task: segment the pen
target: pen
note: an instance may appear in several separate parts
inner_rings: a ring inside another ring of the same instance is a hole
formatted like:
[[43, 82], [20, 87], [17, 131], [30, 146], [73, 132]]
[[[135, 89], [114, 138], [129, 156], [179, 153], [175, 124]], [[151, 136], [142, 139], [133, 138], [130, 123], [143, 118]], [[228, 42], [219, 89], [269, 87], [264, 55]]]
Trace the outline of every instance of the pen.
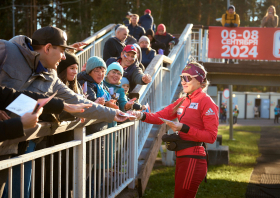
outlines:
[[35, 107], [32, 113], [33, 114], [37, 113], [37, 112], [39, 108], [40, 104], [38, 103]]

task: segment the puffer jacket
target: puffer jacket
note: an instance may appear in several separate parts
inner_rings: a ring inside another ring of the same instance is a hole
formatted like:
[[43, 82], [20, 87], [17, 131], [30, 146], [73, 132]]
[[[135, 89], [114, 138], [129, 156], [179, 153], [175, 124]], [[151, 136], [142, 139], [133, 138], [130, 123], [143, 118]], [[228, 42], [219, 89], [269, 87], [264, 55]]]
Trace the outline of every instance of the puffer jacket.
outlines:
[[225, 15], [224, 13], [222, 16], [222, 26], [225, 26], [225, 23], [232, 24], [230, 23], [237, 24], [239, 28], [240, 24], [240, 19], [238, 13], [237, 15], [235, 11], [234, 14], [229, 14], [227, 10]]
[[175, 44], [175, 46], [178, 42], [178, 39], [169, 33], [165, 32], [163, 35], [159, 35], [157, 32], [156, 34], [154, 38], [155, 38], [155, 40], [161, 43], [164, 43], [166, 47], [162, 50], [164, 50], [164, 55], [168, 56], [168, 55], [170, 51], [170, 47], [169, 43], [171, 42]]

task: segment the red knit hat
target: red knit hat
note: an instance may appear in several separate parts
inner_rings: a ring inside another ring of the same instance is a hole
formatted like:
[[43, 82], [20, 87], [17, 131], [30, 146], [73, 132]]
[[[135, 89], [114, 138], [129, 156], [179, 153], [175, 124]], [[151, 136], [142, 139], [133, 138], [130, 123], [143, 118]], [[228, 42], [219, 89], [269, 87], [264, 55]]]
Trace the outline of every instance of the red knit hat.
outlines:
[[162, 30], [163, 30], [165, 34], [166, 31], [166, 28], [164, 24], [159, 24], [157, 28], [157, 31]]

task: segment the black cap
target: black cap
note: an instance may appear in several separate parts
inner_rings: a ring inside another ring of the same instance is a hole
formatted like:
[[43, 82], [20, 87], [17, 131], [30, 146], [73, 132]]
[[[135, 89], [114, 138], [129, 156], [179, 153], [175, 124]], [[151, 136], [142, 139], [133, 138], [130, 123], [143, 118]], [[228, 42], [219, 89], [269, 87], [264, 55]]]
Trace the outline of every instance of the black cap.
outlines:
[[67, 48], [76, 49], [67, 45], [67, 36], [65, 32], [57, 27], [48, 26], [39, 29], [34, 32], [32, 36], [32, 45], [45, 45], [49, 43], [50, 43], [55, 46], [61, 46]]
[[80, 65], [79, 64], [79, 63], [78, 59], [76, 55], [72, 53], [65, 52], [65, 55], [66, 59], [61, 61], [58, 66], [57, 69], [57, 73], [59, 74], [68, 67], [74, 64]]
[[127, 12], [126, 15], [130, 15], [131, 17], [132, 13], [131, 12]]

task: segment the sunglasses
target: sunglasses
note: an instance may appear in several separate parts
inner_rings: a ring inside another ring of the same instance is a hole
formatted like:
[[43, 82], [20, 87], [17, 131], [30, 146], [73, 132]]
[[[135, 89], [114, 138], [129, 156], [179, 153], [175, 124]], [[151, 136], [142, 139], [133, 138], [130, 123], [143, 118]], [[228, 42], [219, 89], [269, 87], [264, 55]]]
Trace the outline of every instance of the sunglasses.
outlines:
[[180, 75], [181, 81], [189, 82], [192, 81], [193, 78], [196, 77], [197, 77], [197, 75], [195, 76], [190, 76]]

